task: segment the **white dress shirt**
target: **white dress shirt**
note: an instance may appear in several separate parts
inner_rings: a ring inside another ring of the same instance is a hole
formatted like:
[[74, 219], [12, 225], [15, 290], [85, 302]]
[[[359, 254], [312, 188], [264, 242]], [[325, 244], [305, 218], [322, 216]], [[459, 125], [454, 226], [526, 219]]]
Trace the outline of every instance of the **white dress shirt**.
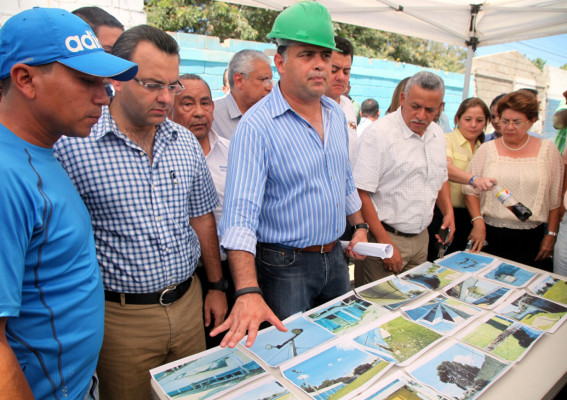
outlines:
[[403, 120], [400, 107], [397, 111], [389, 114], [366, 129], [360, 140], [353, 170], [353, 174], [356, 187], [369, 192], [380, 220], [390, 225], [401, 232], [417, 234], [425, 230], [432, 220], [434, 205], [440, 189], [448, 177], [447, 172], [446, 147], [444, 135], [438, 124], [431, 123], [422, 137], [411, 131]]

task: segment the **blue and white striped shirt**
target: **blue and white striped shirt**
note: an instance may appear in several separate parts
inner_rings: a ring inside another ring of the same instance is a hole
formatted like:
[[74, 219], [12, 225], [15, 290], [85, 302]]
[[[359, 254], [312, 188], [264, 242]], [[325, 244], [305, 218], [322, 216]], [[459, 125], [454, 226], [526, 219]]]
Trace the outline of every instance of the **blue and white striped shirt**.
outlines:
[[155, 137], [152, 166], [146, 153], [119, 130], [107, 107], [103, 107], [103, 114], [87, 139], [62, 137], [55, 145], [55, 154], [71, 178], [89, 211], [92, 221], [98, 260], [100, 265], [105, 289], [123, 293], [150, 293], [187, 280], [193, 273], [200, 255], [200, 245], [196, 234], [189, 224], [189, 219], [211, 212], [216, 206], [219, 200], [200, 145], [192, 133], [178, 124], [168, 120], [158, 126]]
[[337, 103], [324, 96], [321, 101], [324, 130], [324, 143], [314, 128], [290, 107], [279, 89], [279, 85], [275, 85], [274, 89], [247, 112], [241, 120], [232, 138], [229, 153], [229, 162], [220, 232], [222, 237], [221, 245], [227, 249], [248, 251], [254, 254], [257, 241], [297, 247], [326, 244], [335, 240], [344, 232], [346, 216], [360, 210], [361, 202], [353, 182], [348, 151], [348, 136], [345, 116]]

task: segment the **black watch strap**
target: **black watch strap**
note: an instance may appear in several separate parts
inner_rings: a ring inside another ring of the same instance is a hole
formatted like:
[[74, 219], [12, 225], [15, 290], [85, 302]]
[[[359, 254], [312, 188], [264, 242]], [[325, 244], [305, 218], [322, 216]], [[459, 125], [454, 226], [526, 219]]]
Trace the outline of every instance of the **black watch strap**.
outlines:
[[228, 288], [228, 282], [225, 278], [221, 278], [219, 281], [215, 282], [209, 282], [208, 285], [208, 289], [211, 290], [219, 290], [225, 292]]
[[247, 294], [253, 293], [257, 293], [261, 295], [262, 296], [263, 294], [261, 289], [259, 288], [261, 287], [246, 287], [235, 291], [234, 296], [235, 301], [239, 296], [241, 296]]
[[360, 223], [362, 224], [357, 224], [351, 227], [351, 230], [354, 235], [354, 232], [359, 229], [366, 229], [366, 230], [368, 234], [369, 229], [369, 225], [366, 223]]

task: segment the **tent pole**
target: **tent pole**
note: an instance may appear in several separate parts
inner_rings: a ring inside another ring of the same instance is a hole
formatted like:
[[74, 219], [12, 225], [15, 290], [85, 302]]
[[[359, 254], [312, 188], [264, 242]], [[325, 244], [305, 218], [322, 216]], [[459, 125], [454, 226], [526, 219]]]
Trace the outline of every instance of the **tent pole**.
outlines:
[[464, 81], [463, 95], [462, 100], [464, 100], [469, 97], [469, 90], [471, 73], [472, 67], [472, 63], [475, 51], [475, 50], [472, 45], [468, 45], [470, 46], [467, 46], [468, 50], [467, 57], [465, 74]]

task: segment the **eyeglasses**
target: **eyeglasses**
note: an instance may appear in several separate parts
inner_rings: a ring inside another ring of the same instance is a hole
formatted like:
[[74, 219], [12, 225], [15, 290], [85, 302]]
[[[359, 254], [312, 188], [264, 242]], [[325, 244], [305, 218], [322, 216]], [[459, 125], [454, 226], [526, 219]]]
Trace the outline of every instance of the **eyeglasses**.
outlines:
[[527, 121], [516, 120], [500, 119], [500, 125], [505, 126], [507, 126], [511, 124], [516, 128], [518, 128], [522, 126], [523, 124], [527, 122]]
[[160, 83], [156, 83], [152, 82], [148, 83], [141, 81], [134, 77], [133, 80], [150, 92], [157, 92], [162, 90], [167, 89], [170, 94], [177, 95], [183, 92], [185, 88], [179, 81], [175, 82], [174, 84], [166, 85]]
[[272, 78], [268, 77], [257, 77], [256, 79], [261, 82], [264, 86], [268, 87], [268, 86], [272, 85]]

